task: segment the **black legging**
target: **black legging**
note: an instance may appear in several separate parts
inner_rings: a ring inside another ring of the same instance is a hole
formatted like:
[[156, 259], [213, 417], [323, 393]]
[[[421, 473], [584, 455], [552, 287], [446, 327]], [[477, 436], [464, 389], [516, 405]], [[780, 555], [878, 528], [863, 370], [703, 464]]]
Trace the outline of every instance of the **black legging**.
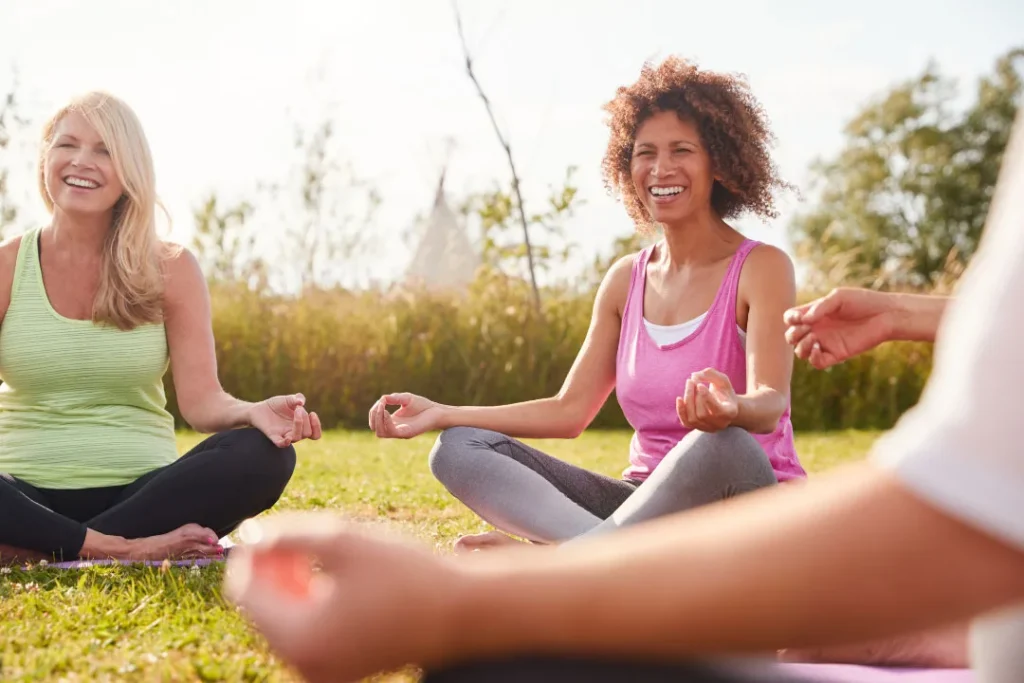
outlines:
[[244, 520], [270, 508], [277, 502], [292, 475], [295, 464], [294, 447], [278, 448], [261, 432], [253, 427], [222, 432], [206, 439], [173, 463], [150, 472], [128, 485], [87, 489], [41, 489], [0, 472], [0, 544], [50, 554], [59, 560], [76, 559], [82, 547], [87, 529], [131, 539], [164, 534], [190, 522], [215, 530], [219, 538], [231, 532]]
[[[605, 658], [539, 656], [515, 658], [470, 663], [426, 673], [422, 683], [811, 683], [808, 678], [787, 673], [768, 662], [759, 663], [734, 661], [728, 662], [655, 663], [638, 657], [633, 660]], [[825, 683], [828, 679], [815, 679], [815, 683]]]

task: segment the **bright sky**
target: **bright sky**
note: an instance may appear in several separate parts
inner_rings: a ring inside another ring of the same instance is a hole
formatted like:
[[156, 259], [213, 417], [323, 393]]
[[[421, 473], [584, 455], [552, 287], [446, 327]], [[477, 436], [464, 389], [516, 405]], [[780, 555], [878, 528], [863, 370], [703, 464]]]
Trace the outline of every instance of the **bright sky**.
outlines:
[[[333, 117], [345, 158], [376, 184], [384, 200], [377, 225], [383, 251], [371, 267], [374, 277], [400, 274], [410, 255], [399, 239], [417, 214], [429, 209], [447, 135], [456, 138], [447, 184], [453, 194], [483, 189], [509, 178], [505, 159], [464, 70], [450, 0], [293, 1], [183, 0], [164, 3], [129, 0], [0, 0], [0, 93], [7, 92], [12, 64], [19, 68], [25, 110], [34, 124], [21, 142], [24, 155], [9, 162], [22, 171], [13, 179], [16, 191], [25, 192], [32, 221], [44, 219], [30, 170], [39, 122], [73, 92], [103, 87], [128, 101], [143, 121], [156, 159], [159, 190], [174, 217], [176, 239], [189, 237], [191, 209], [208, 190], [215, 189], [228, 201], [252, 194], [259, 181], [283, 181], [294, 158], [292, 121]], [[539, 208], [547, 187], [560, 181], [568, 164], [577, 165], [581, 193], [587, 203], [568, 227], [586, 261], [632, 228], [623, 210], [605, 195], [598, 171], [607, 136], [601, 107], [619, 86], [635, 79], [644, 60], [674, 53], [697, 59], [705, 68], [744, 72], [771, 116], [778, 139], [777, 160], [786, 178], [804, 186], [809, 162], [839, 149], [842, 125], [866, 99], [894, 83], [916, 75], [934, 58], [945, 73], [965, 78], [966, 89], [1008, 48], [1024, 43], [1024, 4], [1013, 0], [863, 1], [851, 4], [800, 0], [695, 2], [640, 0], [462, 0], [463, 19], [478, 74], [510, 139], [526, 186], [527, 208]], [[787, 247], [785, 225], [797, 203], [790, 199], [780, 220], [768, 227], [749, 220], [740, 225], [750, 236]], [[264, 216], [262, 231], [280, 230]]]

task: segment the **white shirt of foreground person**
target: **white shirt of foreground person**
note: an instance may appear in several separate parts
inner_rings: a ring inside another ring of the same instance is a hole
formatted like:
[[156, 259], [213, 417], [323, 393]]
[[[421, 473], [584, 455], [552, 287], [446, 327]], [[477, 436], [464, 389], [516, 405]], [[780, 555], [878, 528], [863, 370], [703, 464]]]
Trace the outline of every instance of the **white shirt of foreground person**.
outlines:
[[[1005, 154], [1000, 176], [978, 252], [958, 286], [955, 300], [946, 311], [937, 338], [933, 371], [919, 405], [908, 412], [891, 433], [879, 441], [872, 456], [881, 465], [890, 468], [908, 489], [954, 517], [1024, 551], [1024, 418], [1019, 394], [1024, 388], [1024, 356], [1019, 346], [1024, 333], [1024, 112], [1019, 114]], [[980, 683], [1024, 682], [1024, 609], [1011, 609], [979, 619], [972, 628], [971, 658]]]

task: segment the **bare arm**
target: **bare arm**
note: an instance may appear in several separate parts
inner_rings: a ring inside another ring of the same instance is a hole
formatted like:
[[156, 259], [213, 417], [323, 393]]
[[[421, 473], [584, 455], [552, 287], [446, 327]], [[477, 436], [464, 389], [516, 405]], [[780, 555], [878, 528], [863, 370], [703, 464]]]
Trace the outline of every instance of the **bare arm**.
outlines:
[[892, 330], [890, 341], [919, 341], [934, 342], [944, 313], [950, 298], [941, 296], [902, 294], [892, 294]]
[[200, 432], [211, 433], [249, 425], [252, 404], [235, 398], [223, 390], [218, 377], [208, 289], [199, 265], [192, 253], [185, 249], [167, 262], [167, 281], [165, 293], [165, 324], [176, 396], [180, 413], [192, 428]]
[[750, 254], [740, 282], [740, 299], [748, 304], [746, 349], [747, 361], [747, 391], [738, 397], [738, 414], [732, 423], [754, 433], [769, 433], [774, 430], [789, 401], [793, 361], [793, 354], [786, 340], [784, 314], [795, 302], [796, 292], [794, 268], [788, 256], [776, 247], [760, 246]]
[[625, 300], [631, 271], [632, 257], [625, 257], [617, 262], [606, 275], [596, 295], [591, 322], [585, 341], [558, 394], [553, 397], [502, 406], [484, 407], [442, 407], [440, 427], [469, 426], [492, 430], [517, 438], [572, 438], [579, 435], [592, 421], [612, 391], [615, 380], [615, 360], [620, 330], [620, 308]]
[[[531, 652], [644, 655], [668, 660], [715, 652], [750, 652], [854, 642], [952, 622], [1024, 598], [1024, 554], [937, 511], [907, 491], [895, 478], [872, 465], [861, 464], [810, 483], [779, 487], [624, 530], [612, 541], [599, 539], [549, 552], [535, 549], [478, 558], [462, 567], [465, 581], [449, 612], [454, 636], [448, 646], [452, 658]], [[637, 581], [642, 576], [643, 592], [621, 590]]]

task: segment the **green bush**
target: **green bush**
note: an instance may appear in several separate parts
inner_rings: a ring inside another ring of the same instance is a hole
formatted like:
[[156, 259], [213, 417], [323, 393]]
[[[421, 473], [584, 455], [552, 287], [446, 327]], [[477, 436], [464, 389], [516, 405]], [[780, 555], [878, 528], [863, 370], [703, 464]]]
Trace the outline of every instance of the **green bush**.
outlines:
[[[212, 306], [220, 378], [227, 392], [252, 401], [276, 394], [302, 391], [326, 427], [365, 428], [368, 408], [382, 393], [396, 391], [416, 392], [445, 403], [491, 405], [539, 398], [557, 393], [584, 339], [591, 314], [592, 294], [546, 292], [542, 322], [530, 306], [529, 292], [520, 281], [493, 276], [482, 277], [466, 295], [460, 297], [408, 291], [361, 293], [315, 290], [296, 298], [262, 295], [231, 285], [212, 285]], [[822, 373], [797, 360], [792, 384], [794, 425], [797, 430], [824, 430], [854, 428], [888, 429], [918, 398], [932, 364], [929, 345], [892, 344]], [[596, 427], [628, 427], [612, 395], [592, 426]], [[167, 375], [169, 405], [174, 409], [173, 386]]]

